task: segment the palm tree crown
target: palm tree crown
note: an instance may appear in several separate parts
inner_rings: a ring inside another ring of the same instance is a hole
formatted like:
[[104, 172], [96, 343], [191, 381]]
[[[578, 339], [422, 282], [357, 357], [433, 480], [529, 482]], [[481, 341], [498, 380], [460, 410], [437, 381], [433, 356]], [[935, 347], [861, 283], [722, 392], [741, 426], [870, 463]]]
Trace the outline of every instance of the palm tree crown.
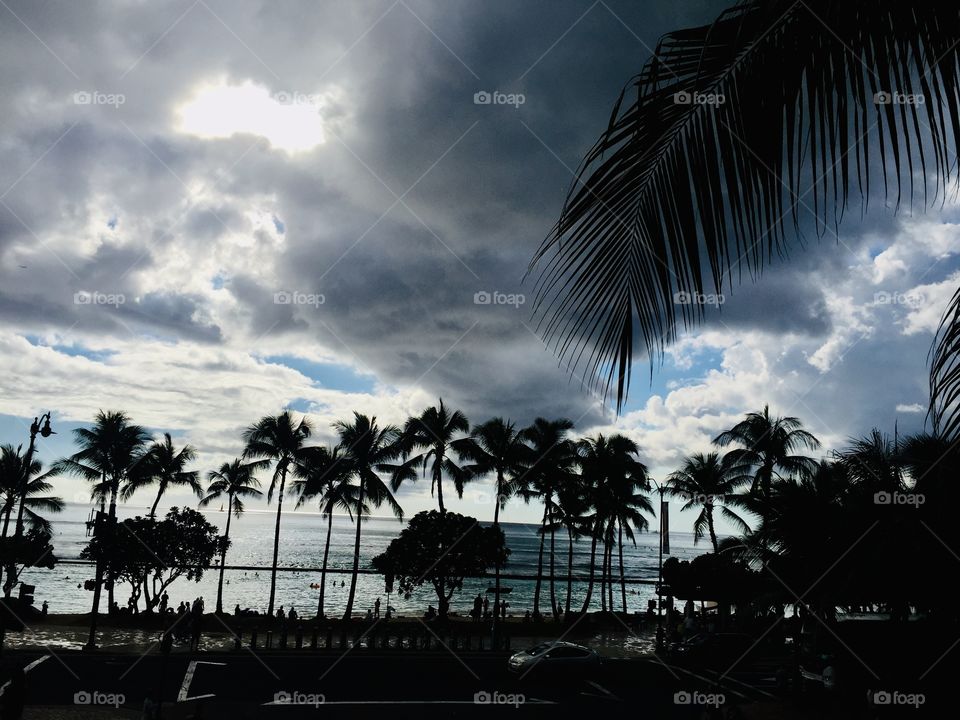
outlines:
[[768, 406], [766, 404], [762, 412], [751, 412], [731, 429], [718, 435], [713, 442], [722, 447], [733, 445], [742, 446], [727, 453], [731, 463], [738, 466], [752, 466], [755, 470], [751, 493], [759, 490], [769, 494], [774, 474], [779, 470], [786, 474], [801, 474], [811, 472], [816, 466], [815, 461], [806, 456], [795, 454], [799, 449], [816, 449], [821, 445], [815, 436], [802, 428], [802, 422], [797, 417], [772, 417]]

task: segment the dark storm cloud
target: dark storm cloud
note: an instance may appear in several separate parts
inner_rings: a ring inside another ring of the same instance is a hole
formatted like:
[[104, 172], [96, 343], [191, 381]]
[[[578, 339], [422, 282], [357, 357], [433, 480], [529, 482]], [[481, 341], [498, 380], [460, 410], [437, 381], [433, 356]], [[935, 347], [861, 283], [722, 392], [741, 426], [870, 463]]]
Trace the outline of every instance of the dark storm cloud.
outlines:
[[[525, 423], [537, 414], [569, 416], [582, 427], [605, 422], [597, 403], [542, 345], [529, 318], [534, 284], [521, 282], [531, 256], [555, 220], [581, 157], [605, 126], [617, 95], [664, 31], [709, 22], [726, 3], [513, 2], [312, 3], [208, 2], [207, 6], [172, 3], [42, 4], [12, 1], [11, 6], [51, 50], [9, 22], [0, 23], [0, 46], [7, 70], [0, 85], [11, 111], [0, 116], [6, 162], [0, 173], [0, 192], [26, 173], [5, 199], [29, 230], [0, 205], [0, 322], [23, 331], [40, 326], [100, 335], [142, 333], [224, 345], [234, 341], [251, 353], [261, 338], [278, 338], [292, 349], [315, 343], [391, 385], [415, 384], [462, 407], [475, 419], [499, 413]], [[837, 239], [806, 232], [808, 248], [791, 247], [789, 263], [772, 262], [761, 278], [727, 289], [727, 302], [708, 328], [724, 327], [735, 336], [755, 331], [825, 340], [834, 329], [824, 287], [843, 290], [856, 254], [895, 231], [900, 221], [882, 209], [859, 225], [852, 213]], [[201, 83], [219, 79], [260, 84], [272, 93], [322, 93], [336, 86], [339, 94], [328, 109], [329, 140], [311, 153], [289, 156], [250, 134], [212, 141], [175, 132], [175, 108]], [[876, 363], [858, 352], [819, 386], [865, 403]], [[906, 339], [885, 348], [886, 369], [914, 378], [917, 369]], [[76, 306], [71, 297], [80, 290], [123, 293], [128, 301], [117, 309]], [[74, 105], [73, 93], [95, 90], [125, 94], [121, 107]], [[474, 104], [480, 90], [523, 93], [525, 102], [517, 108]], [[517, 306], [475, 303], [479, 292], [526, 296]], [[283, 291], [324, 295], [316, 305], [277, 302]], [[237, 307], [205, 294], [221, 276], [224, 293]], [[896, 391], [912, 398], [918, 390], [911, 380]], [[261, 213], [267, 225], [256, 227], [249, 218]], [[113, 233], [105, 224], [114, 214], [120, 219]], [[41, 279], [55, 290], [39, 296]], [[285, 226], [278, 238], [274, 214]], [[169, 265], [179, 255], [193, 262]]]

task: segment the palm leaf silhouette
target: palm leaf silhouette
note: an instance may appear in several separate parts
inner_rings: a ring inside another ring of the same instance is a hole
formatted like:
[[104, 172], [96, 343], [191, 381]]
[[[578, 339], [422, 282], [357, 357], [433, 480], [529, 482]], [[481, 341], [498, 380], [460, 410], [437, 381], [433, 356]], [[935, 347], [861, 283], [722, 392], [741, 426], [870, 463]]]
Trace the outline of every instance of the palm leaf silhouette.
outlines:
[[[960, 132], [960, 101], [957, 93], [960, 16], [949, 3], [908, 4], [894, 0], [748, 0], [726, 10], [710, 25], [671, 32], [660, 39], [653, 55], [619, 95], [608, 126], [584, 158], [558, 220], [532, 260], [528, 273], [536, 271], [534, 314], [545, 341], [568, 365], [585, 369], [586, 384], [609, 394], [615, 386], [618, 411], [628, 391], [634, 352], [641, 343], [653, 363], [682, 328], [694, 327], [703, 320], [703, 304], [678, 304], [676, 294], [719, 293], [748, 276], [755, 281], [771, 261], [806, 243], [800, 224], [813, 214], [816, 237], [835, 231], [854, 194], [862, 212], [877, 183], [894, 211], [919, 199], [925, 208], [944, 196], [947, 184], [956, 180], [955, 153]], [[948, 372], [947, 383], [935, 386], [939, 392], [957, 392], [960, 380]]]

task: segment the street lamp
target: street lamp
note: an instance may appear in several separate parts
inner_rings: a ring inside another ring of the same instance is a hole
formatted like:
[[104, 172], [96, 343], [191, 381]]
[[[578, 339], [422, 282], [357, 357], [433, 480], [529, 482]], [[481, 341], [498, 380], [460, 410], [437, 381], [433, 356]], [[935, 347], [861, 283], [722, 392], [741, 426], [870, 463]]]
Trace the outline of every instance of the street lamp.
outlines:
[[[52, 429], [50, 423], [50, 411], [37, 418], [35, 417], [30, 429], [30, 441], [23, 462], [23, 471], [18, 485], [19, 505], [14, 537], [14, 549], [18, 548], [23, 532], [23, 516], [31, 466], [36, 444], [36, 438], [39, 433], [44, 439], [55, 433]], [[8, 580], [5, 589], [5, 598], [9, 596], [16, 582], [14, 578], [15, 570], [15, 557], [10, 561], [14, 568], [13, 572], [8, 572]]]
[[7, 549], [9, 555], [6, 567], [6, 580], [4, 580], [2, 610], [0, 614], [0, 651], [1, 653], [5, 642], [5, 633], [9, 609], [5, 601], [10, 598], [13, 588], [17, 583], [16, 575], [17, 555], [20, 546], [23, 533], [23, 516], [31, 466], [36, 444], [36, 438], [38, 434], [45, 438], [55, 433], [52, 429], [50, 423], [51, 412], [47, 412], [39, 417], [35, 417], [30, 428], [30, 439], [27, 451], [23, 460], [23, 470], [17, 484], [17, 491], [20, 495], [18, 512], [12, 544]]

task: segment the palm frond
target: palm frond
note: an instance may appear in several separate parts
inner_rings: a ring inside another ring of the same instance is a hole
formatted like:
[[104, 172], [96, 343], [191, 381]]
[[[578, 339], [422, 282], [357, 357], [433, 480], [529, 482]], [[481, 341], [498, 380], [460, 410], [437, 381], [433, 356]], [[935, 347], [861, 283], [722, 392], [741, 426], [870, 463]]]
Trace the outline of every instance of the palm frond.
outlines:
[[927, 206], [952, 182], [960, 124], [958, 73], [960, 17], [951, 3], [905, 3], [900, 0], [746, 0], [725, 11], [710, 25], [668, 33], [616, 102], [608, 127], [585, 157], [556, 224], [535, 255], [528, 272], [538, 271], [533, 312], [546, 343], [572, 368], [584, 367], [588, 385], [616, 392], [618, 410], [627, 394], [635, 348], [641, 344], [652, 361], [676, 338], [680, 322], [686, 329], [703, 321], [705, 305], [696, 299], [743, 281], [745, 273], [755, 280], [770, 263], [804, 241], [800, 223], [811, 216], [818, 237], [839, 224], [853, 192], [866, 210], [872, 183], [882, 182], [884, 194], [895, 210], [919, 197]]

